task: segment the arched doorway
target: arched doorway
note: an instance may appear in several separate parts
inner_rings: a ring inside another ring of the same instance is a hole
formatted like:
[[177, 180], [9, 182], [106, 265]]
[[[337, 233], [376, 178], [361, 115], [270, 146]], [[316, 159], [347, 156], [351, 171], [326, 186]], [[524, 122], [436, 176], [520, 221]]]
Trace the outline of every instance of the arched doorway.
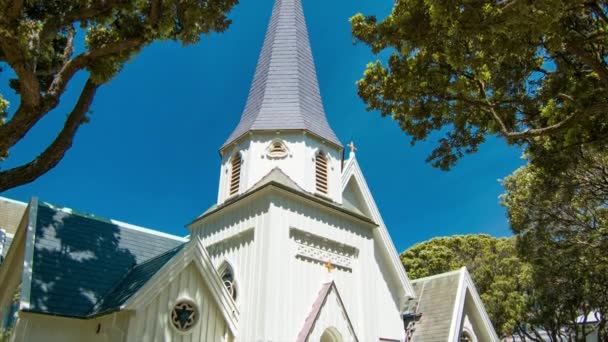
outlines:
[[330, 327], [325, 330], [321, 336], [320, 341], [321, 342], [342, 342], [343, 340], [341, 335], [336, 328], [332, 327]]

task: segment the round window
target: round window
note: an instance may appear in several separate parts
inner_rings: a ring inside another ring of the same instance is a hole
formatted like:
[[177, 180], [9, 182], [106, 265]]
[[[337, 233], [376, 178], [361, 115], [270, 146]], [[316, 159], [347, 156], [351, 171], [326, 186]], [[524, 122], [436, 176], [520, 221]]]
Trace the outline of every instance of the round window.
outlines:
[[198, 310], [196, 306], [192, 301], [188, 300], [179, 300], [174, 306], [171, 312], [171, 322], [175, 329], [181, 332], [189, 332], [196, 323], [198, 319], [199, 315]]

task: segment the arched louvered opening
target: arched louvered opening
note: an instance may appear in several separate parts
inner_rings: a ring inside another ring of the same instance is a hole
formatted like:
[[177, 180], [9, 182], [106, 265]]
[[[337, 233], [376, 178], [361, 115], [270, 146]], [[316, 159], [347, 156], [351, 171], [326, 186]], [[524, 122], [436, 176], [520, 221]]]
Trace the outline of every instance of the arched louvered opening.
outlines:
[[231, 169], [229, 187], [229, 195], [233, 195], [238, 193], [240, 184], [241, 173], [242, 159], [239, 153], [237, 153], [232, 157], [231, 164]]
[[327, 156], [322, 152], [318, 152], [316, 159], [316, 191], [323, 194], [328, 194], [328, 161]]

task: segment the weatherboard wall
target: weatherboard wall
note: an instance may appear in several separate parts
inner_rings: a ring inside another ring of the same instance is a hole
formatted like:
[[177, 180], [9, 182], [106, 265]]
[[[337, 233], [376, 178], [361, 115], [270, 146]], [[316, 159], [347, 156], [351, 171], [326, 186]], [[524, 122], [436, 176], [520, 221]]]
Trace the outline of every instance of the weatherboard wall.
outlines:
[[123, 341], [128, 324], [128, 313], [119, 313], [88, 320], [67, 318], [23, 312], [19, 312], [19, 317], [14, 329], [11, 341], [34, 341], [57, 342], [81, 342], [83, 341], [92, 342]]
[[[269, 284], [280, 284], [278, 290], [271, 286], [267, 287], [267, 309], [266, 332], [274, 341], [293, 340], [301, 329], [322, 285], [331, 277], [335, 282], [359, 340], [364, 341], [376, 340], [380, 337], [401, 338], [404, 333], [396, 298], [391, 291], [395, 286], [383, 273], [383, 259], [379, 258], [373, 236], [374, 225], [356, 220], [351, 216], [340, 214], [296, 197], [277, 193], [272, 199], [271, 213], [272, 229], [261, 230], [261, 238], [266, 244], [274, 247], [265, 250], [265, 262], [269, 271], [266, 281]], [[338, 256], [330, 254], [340, 249], [351, 250], [341, 256], [349, 255], [350, 267], [336, 267], [330, 274], [323, 264], [328, 261], [336, 264]], [[289, 317], [281, 328], [273, 327], [272, 322], [283, 317]], [[309, 236], [301, 236], [300, 232], [305, 232]]]
[[[268, 187], [205, 218], [191, 227], [193, 233], [202, 237], [217, 267], [226, 259], [234, 266], [239, 292], [237, 303], [241, 315], [239, 321], [239, 341], [294, 341], [301, 330], [322, 285], [332, 276], [335, 281], [360, 341], [376, 340], [380, 337], [400, 339], [403, 334], [403, 327], [400, 319], [396, 296], [390, 290], [395, 286], [382, 270], [388, 267], [378, 255], [373, 236], [374, 225], [273, 187]], [[323, 252], [315, 257], [302, 251], [297, 240], [327, 240], [321, 244], [341, 246], [352, 254], [350, 267], [337, 267], [330, 275], [324, 266], [325, 258]]]
[[[148, 304], [135, 312], [130, 321], [126, 341], [149, 342], [187, 342], [210, 341], [233, 341], [225, 321], [199, 272], [192, 263], [191, 264], [173, 278]], [[181, 299], [190, 299], [197, 305], [200, 315], [197, 323], [188, 334], [179, 332], [170, 324], [170, 313], [176, 302]]]
[[257, 232], [254, 228], [268, 226], [268, 211], [269, 201], [264, 199], [253, 200], [241, 201], [234, 204], [220, 212], [196, 223], [191, 228], [193, 237], [197, 235], [201, 238], [215, 265], [218, 269], [223, 262], [229, 262], [234, 271], [238, 295], [236, 302], [240, 313], [238, 332], [240, 341], [249, 341], [248, 337], [256, 335], [260, 325], [262, 302], [258, 291], [260, 286], [264, 286], [264, 274], [260, 266], [258, 250], [263, 247], [257, 245]]

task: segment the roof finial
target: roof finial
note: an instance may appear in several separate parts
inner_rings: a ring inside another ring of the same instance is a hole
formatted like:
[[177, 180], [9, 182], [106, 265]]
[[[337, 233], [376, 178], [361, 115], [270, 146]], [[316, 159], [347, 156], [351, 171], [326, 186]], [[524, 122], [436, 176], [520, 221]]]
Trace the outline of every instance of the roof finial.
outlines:
[[355, 153], [357, 150], [357, 149], [353, 141], [351, 141], [347, 146], [349, 147], [350, 151], [349, 155], [349, 159], [351, 159], [355, 157]]

